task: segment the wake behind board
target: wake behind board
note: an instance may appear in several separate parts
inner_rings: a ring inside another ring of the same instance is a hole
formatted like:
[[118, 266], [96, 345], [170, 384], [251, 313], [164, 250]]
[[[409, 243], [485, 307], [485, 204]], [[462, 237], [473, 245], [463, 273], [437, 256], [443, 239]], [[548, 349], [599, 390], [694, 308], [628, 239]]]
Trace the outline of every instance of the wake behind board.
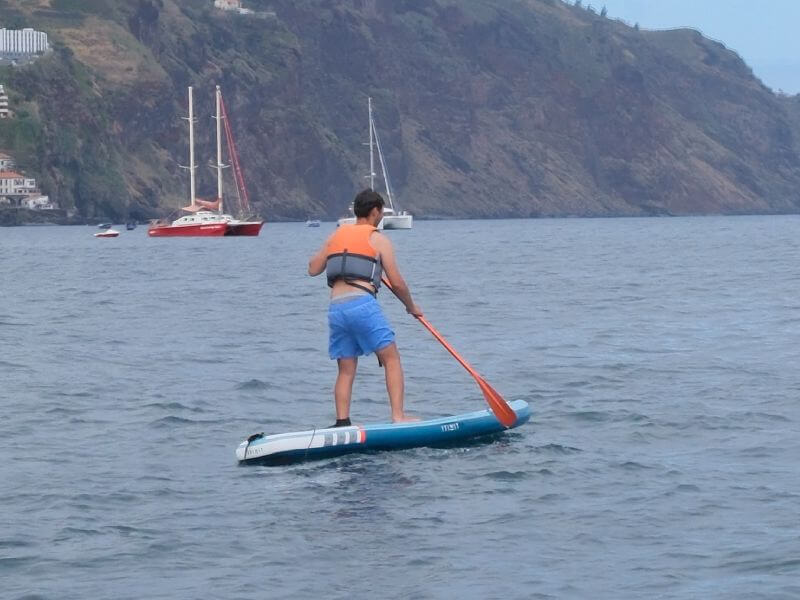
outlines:
[[[283, 464], [300, 461], [331, 457], [356, 452], [402, 449], [425, 446], [446, 446], [466, 440], [501, 432], [506, 429], [489, 409], [480, 411], [417, 422], [380, 424], [319, 429], [306, 431], [271, 435], [260, 433], [252, 435], [241, 443], [235, 451], [240, 464]], [[516, 400], [509, 403], [518, 418], [511, 428], [521, 425], [529, 420], [531, 412], [528, 403], [523, 400]]]

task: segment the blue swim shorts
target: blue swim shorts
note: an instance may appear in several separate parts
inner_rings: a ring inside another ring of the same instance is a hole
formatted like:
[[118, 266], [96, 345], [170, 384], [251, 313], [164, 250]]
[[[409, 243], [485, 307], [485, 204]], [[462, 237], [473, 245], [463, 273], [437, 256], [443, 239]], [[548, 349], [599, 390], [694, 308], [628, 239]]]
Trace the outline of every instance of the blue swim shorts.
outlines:
[[395, 341], [395, 335], [384, 315], [376, 299], [371, 294], [364, 294], [342, 302], [334, 302], [330, 304], [328, 316], [329, 324], [329, 354], [331, 359], [350, 358], [368, 354], [384, 348]]

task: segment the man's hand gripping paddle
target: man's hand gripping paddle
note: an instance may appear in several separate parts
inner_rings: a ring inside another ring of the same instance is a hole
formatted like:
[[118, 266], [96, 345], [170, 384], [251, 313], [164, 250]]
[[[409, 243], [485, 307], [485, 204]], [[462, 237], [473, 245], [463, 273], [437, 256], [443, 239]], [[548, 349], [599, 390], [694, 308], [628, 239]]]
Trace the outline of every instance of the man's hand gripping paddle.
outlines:
[[[466, 370], [474, 378], [481, 390], [487, 403], [499, 422], [506, 427], [510, 427], [516, 422], [517, 416], [502, 396], [477, 373], [456, 351], [430, 323], [423, 316], [415, 316], [425, 327]], [[385, 276], [382, 280], [383, 284], [397, 296], [397, 295]]]

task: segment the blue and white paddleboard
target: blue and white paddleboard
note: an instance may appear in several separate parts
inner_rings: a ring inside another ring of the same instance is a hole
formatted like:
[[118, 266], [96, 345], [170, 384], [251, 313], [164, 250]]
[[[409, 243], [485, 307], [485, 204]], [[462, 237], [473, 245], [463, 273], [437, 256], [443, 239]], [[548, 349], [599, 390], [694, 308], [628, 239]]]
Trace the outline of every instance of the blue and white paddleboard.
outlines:
[[[501, 432], [506, 429], [489, 409], [464, 414], [417, 422], [380, 424], [319, 429], [290, 433], [267, 435], [260, 433], [252, 435], [242, 442], [236, 450], [237, 459], [243, 464], [282, 464], [299, 461], [330, 457], [355, 452], [390, 450], [426, 446], [444, 446], [477, 437]], [[523, 400], [516, 400], [508, 403], [518, 417], [512, 428], [529, 421], [531, 412], [528, 403]]]

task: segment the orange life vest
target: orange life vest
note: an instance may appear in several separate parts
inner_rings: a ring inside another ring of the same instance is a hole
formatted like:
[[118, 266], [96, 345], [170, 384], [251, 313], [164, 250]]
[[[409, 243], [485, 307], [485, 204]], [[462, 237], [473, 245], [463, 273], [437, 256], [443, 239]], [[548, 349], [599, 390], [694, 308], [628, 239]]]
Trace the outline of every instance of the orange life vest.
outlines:
[[370, 235], [378, 229], [368, 224], [341, 225], [328, 242], [327, 253], [326, 273], [328, 284], [331, 288], [336, 280], [343, 280], [351, 284], [355, 281], [366, 281], [372, 284], [377, 292], [381, 282], [382, 268], [380, 257], [378, 253], [369, 241]]

